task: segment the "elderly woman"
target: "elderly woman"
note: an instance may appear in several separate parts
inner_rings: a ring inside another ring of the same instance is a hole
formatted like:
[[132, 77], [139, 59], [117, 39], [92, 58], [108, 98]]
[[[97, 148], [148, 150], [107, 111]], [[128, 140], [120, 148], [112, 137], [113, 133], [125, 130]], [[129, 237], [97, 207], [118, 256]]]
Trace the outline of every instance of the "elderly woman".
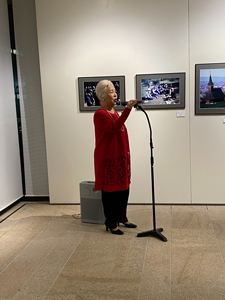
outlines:
[[117, 101], [117, 96], [113, 82], [106, 80], [101, 80], [96, 87], [96, 94], [100, 101], [101, 108], [94, 113], [94, 118], [96, 145], [94, 153], [95, 173], [95, 190], [102, 190], [102, 202], [106, 219], [105, 223], [107, 232], [110, 228], [111, 233], [122, 235], [124, 232], [118, 229], [119, 223], [123, 223], [127, 227], [132, 228], [136, 228], [136, 225], [129, 222], [126, 215], [129, 194], [130, 176], [130, 154], [128, 136], [126, 127], [124, 124], [130, 113], [132, 108], [137, 102], [137, 100], [130, 100], [120, 117], [113, 108]]

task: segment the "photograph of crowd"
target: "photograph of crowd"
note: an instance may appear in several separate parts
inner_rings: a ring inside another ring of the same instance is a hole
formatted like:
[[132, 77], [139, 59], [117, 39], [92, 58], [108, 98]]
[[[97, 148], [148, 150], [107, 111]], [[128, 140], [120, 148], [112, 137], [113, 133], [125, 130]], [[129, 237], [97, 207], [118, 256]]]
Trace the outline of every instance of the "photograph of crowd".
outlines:
[[[96, 106], [100, 106], [100, 104], [99, 100], [96, 95], [95, 90], [98, 83], [99, 82], [84, 82], [84, 107]], [[119, 81], [112, 81], [112, 82], [114, 85], [117, 95], [117, 104], [115, 105], [120, 105], [120, 88]]]
[[143, 104], [154, 105], [163, 105], [180, 104], [180, 86], [179, 88], [180, 79], [178, 78], [150, 78], [146, 79], [141, 79], [141, 98], [143, 102]]

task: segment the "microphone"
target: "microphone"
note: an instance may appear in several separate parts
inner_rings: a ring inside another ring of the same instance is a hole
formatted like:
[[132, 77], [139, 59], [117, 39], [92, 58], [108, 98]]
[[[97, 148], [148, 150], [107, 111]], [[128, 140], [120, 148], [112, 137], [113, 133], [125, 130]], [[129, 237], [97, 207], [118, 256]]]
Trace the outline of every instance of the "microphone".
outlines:
[[[126, 106], [128, 102], [126, 101], [121, 101], [121, 105], [124, 106]], [[142, 100], [137, 100], [137, 103], [133, 106], [136, 107], [137, 105], [138, 104], [142, 104]]]

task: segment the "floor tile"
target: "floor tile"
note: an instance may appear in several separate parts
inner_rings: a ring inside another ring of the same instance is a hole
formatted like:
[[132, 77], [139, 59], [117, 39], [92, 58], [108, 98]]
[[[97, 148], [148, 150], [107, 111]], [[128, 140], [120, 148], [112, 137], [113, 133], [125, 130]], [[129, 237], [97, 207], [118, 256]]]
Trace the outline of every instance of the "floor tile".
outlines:
[[1, 223], [0, 224], [0, 232], [3, 231], [8, 231], [14, 227], [19, 221], [20, 223], [20, 219], [15, 220], [9, 219], [7, 219]]
[[205, 206], [203, 207], [197, 207], [197, 208], [192, 206], [188, 207], [189, 206], [174, 206], [172, 210], [172, 223], [171, 225], [172, 229], [212, 229], [212, 224], [209, 216], [208, 211]]
[[158, 299], [162, 300], [166, 299], [170, 300], [170, 266], [145, 266], [142, 277], [141, 286], [140, 284], [139, 299], [142, 300], [153, 299], [157, 300]]
[[34, 300], [43, 299], [49, 290], [52, 285], [53, 285], [59, 274], [70, 257], [76, 248], [83, 236], [83, 234], [77, 234], [73, 239], [67, 238], [55, 239], [55, 245], [43, 261], [32, 274], [28, 280], [25, 283], [20, 290], [12, 300], [19, 300], [30, 299]]
[[218, 239], [219, 240], [225, 240], [225, 215], [223, 220], [213, 220], [212, 222], [213, 228]]
[[0, 274], [0, 287], [1, 285], [0, 293], [0, 297], [11, 298], [15, 296], [18, 291], [29, 278], [36, 269], [43, 261], [46, 255], [52, 250], [56, 243], [57, 242], [51, 239], [41, 241], [39, 240], [37, 241], [34, 239], [18, 254], [10, 264], [6, 266], [6, 267]]
[[217, 285], [225, 281], [225, 268], [223, 259], [220, 253], [211, 253], [193, 252], [185, 250], [177, 250], [177, 251], [173, 249], [172, 252], [172, 280], [171, 278], [173, 284], [184, 284], [188, 285], [197, 284], [206, 284], [204, 285], [210, 284], [216, 277]]
[[220, 300], [224, 300], [225, 290], [225, 288], [220, 286], [220, 287], [215, 285], [214, 282], [207, 285], [199, 285], [201, 286], [192, 285], [188, 286], [184, 285], [174, 285], [173, 283], [171, 290], [171, 300]]
[[0, 231], [0, 237], [4, 235], [7, 231]]
[[174, 248], [173, 247], [177, 247], [185, 249], [190, 249], [195, 252], [195, 251], [200, 252], [218, 252], [219, 250], [217, 239], [214, 230], [206, 230], [198, 229], [200, 230], [194, 229], [196, 230], [186, 229], [172, 229], [172, 250]]
[[9, 264], [14, 260], [17, 256], [30, 242], [32, 240], [38, 235], [38, 231], [29, 231], [27, 230], [22, 232], [14, 231], [9, 231], [7, 232], [1, 237], [0, 242], [0, 272], [2, 272], [7, 266]]
[[225, 206], [207, 206], [208, 213], [210, 217], [210, 218], [212, 221], [215, 220], [224, 220], [225, 218]]

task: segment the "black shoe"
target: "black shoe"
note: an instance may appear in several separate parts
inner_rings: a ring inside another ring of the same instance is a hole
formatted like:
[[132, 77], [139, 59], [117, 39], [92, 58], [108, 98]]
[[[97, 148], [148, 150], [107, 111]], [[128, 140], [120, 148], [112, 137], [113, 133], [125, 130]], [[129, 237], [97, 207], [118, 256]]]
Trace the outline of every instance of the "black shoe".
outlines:
[[106, 230], [107, 232], [109, 228], [112, 234], [123, 235], [124, 233], [124, 232], [118, 229], [119, 230], [113, 230], [113, 229], [106, 226]]
[[[128, 224], [121, 222], [123, 223], [125, 227], [131, 228], [135, 228], [138, 226], [132, 223], [128, 223]], [[118, 225], [119, 227], [119, 222]]]

